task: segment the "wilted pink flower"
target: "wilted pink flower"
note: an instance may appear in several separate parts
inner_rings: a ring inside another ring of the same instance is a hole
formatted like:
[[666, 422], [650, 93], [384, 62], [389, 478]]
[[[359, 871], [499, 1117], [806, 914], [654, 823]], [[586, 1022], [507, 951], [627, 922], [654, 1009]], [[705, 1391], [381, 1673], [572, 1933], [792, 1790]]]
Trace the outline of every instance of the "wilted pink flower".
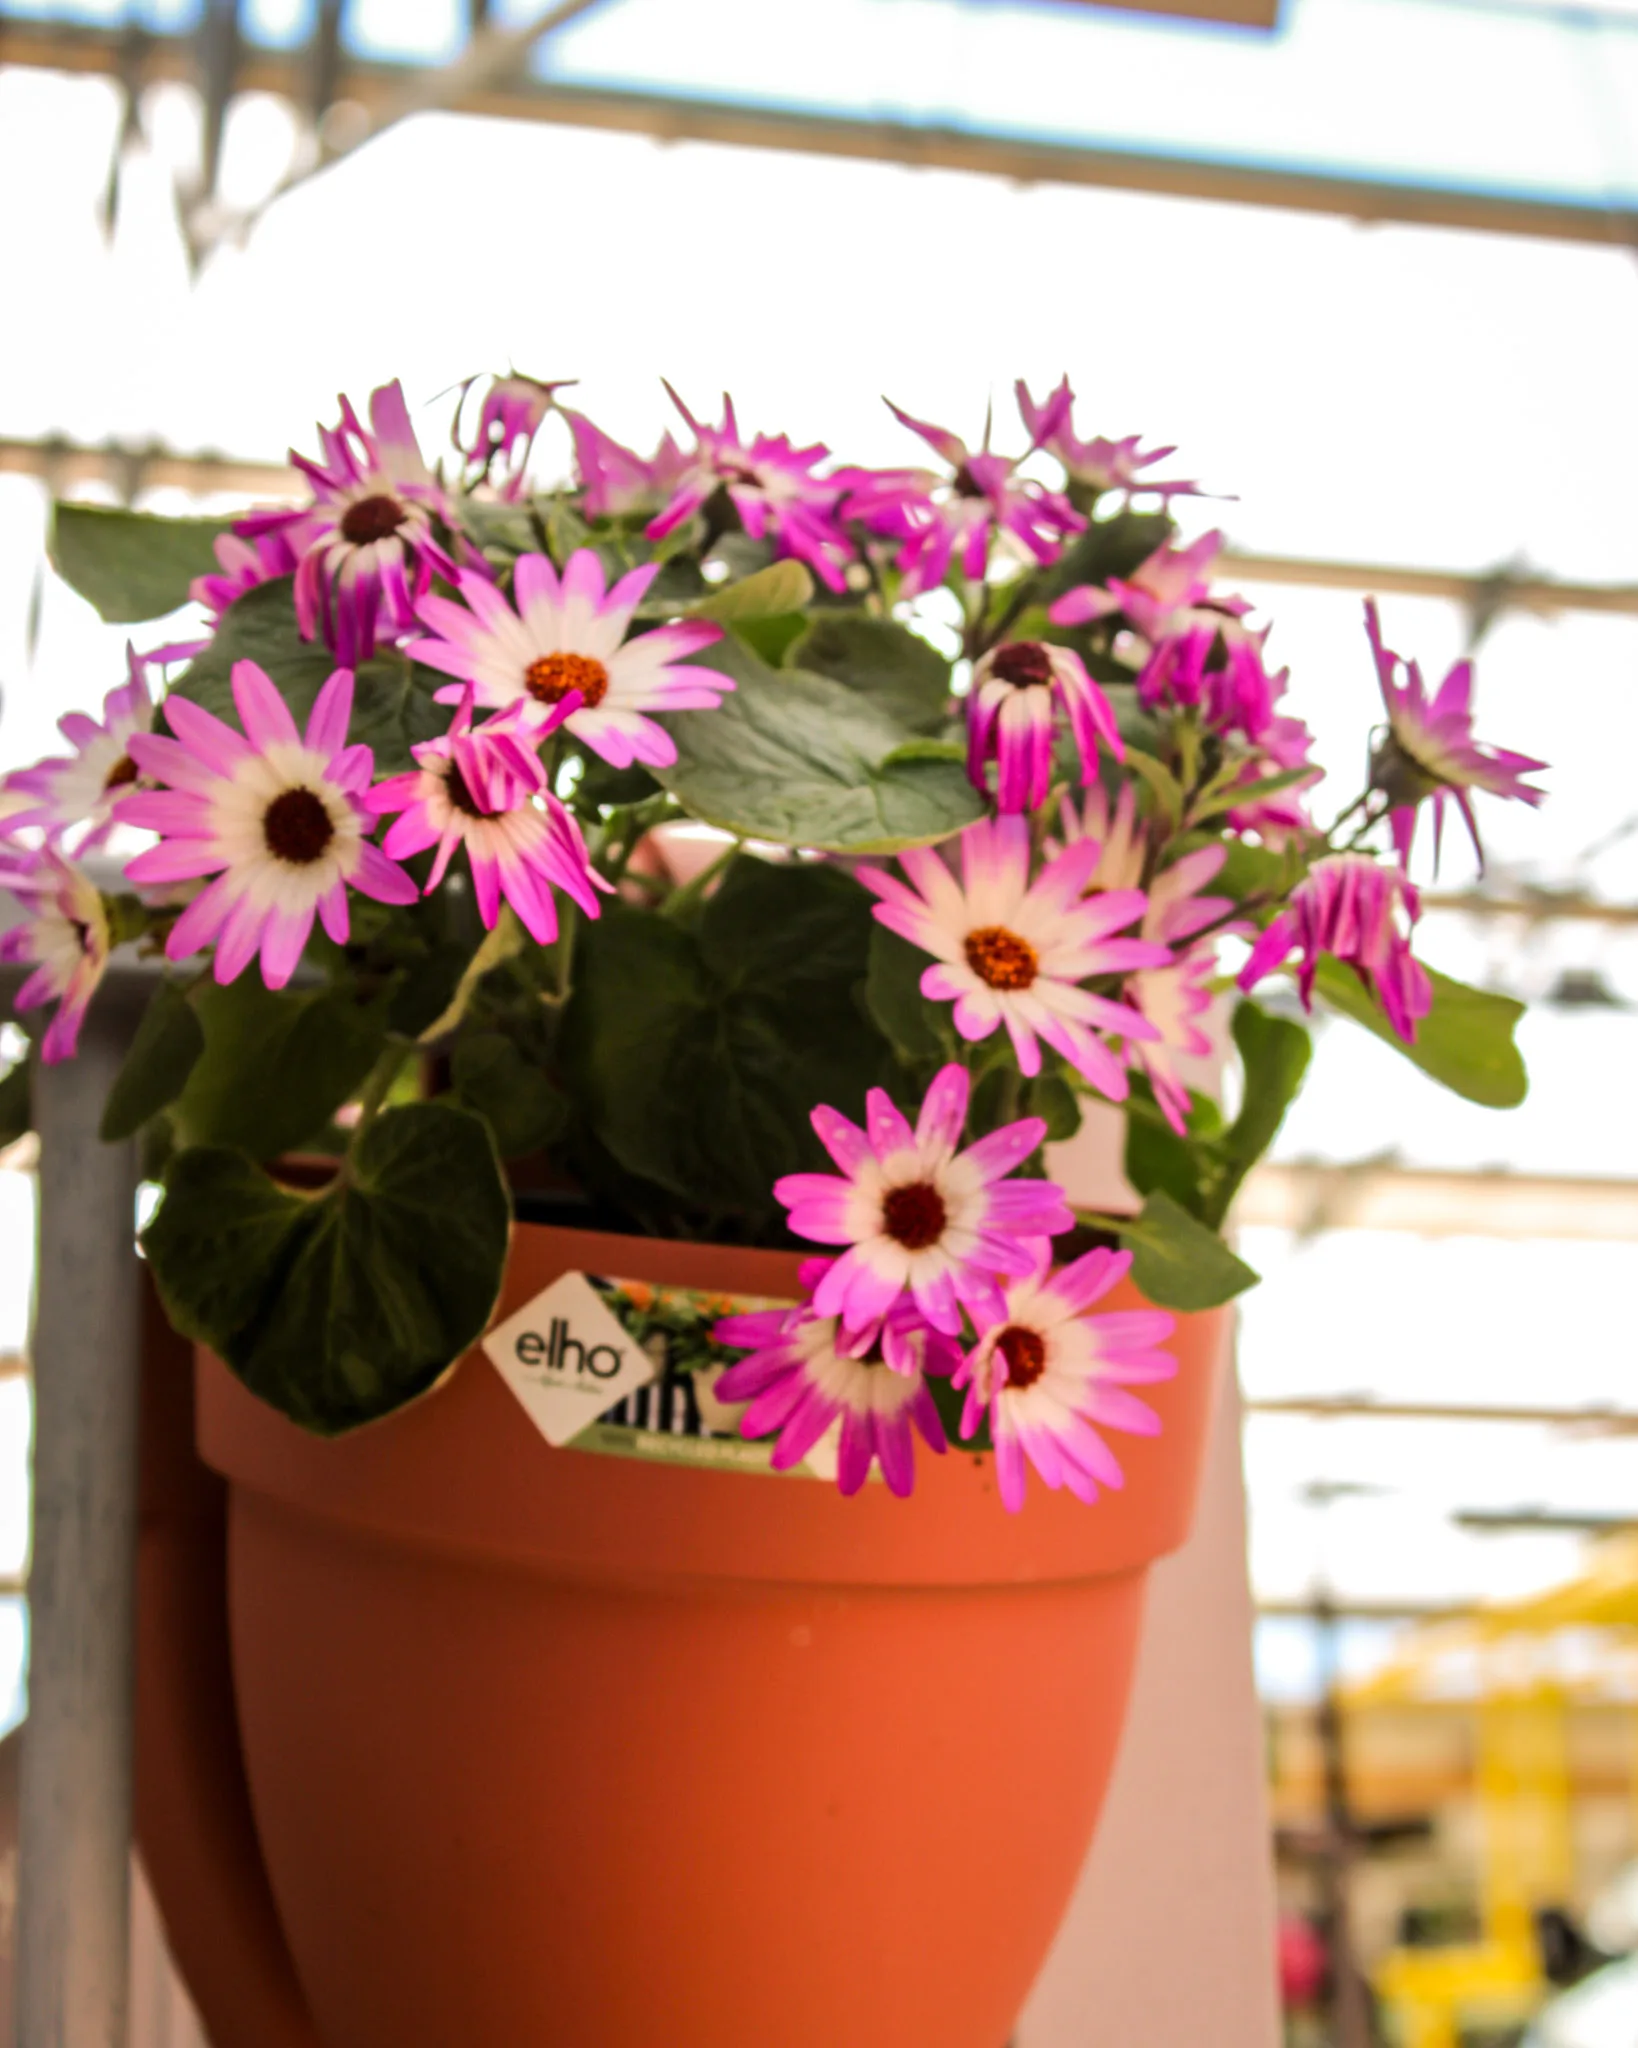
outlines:
[[953, 1336], [960, 1331], [960, 1306], [981, 1310], [996, 1300], [996, 1276], [1028, 1270], [1029, 1258], [1019, 1240], [1056, 1234], [1074, 1223], [1061, 1189], [1049, 1181], [1005, 1179], [1045, 1140], [1046, 1124], [1030, 1117], [1002, 1127], [963, 1151], [956, 1151], [965, 1126], [971, 1076], [953, 1063], [934, 1076], [914, 1130], [881, 1088], [869, 1091], [865, 1130], [826, 1105], [813, 1110], [813, 1127], [842, 1174], [798, 1173], [777, 1181], [773, 1193], [789, 1210], [791, 1231], [814, 1242], [846, 1246], [815, 1287], [813, 1309], [818, 1317], [840, 1316], [851, 1333], [877, 1326], [906, 1292], [933, 1329]]
[[683, 620], [626, 638], [636, 608], [658, 572], [657, 563], [634, 569], [606, 591], [603, 567], [594, 549], [573, 552], [560, 577], [547, 555], [521, 555], [514, 566], [515, 611], [485, 573], [465, 569], [456, 575], [463, 605], [434, 595], [422, 599], [419, 615], [436, 636], [411, 643], [414, 658], [461, 681], [438, 692], [439, 701], [459, 702], [469, 682], [481, 707], [534, 706], [541, 722], [573, 692], [581, 700], [564, 721], [568, 732], [615, 766], [665, 766], [677, 759], [674, 741], [647, 713], [714, 707], [735, 685], [731, 677], [684, 660], [721, 639], [721, 628], [705, 621]]
[[1431, 1009], [1432, 988], [1426, 971], [1411, 953], [1409, 932], [1420, 913], [1418, 893], [1401, 870], [1383, 866], [1365, 854], [1341, 853], [1318, 860], [1256, 942], [1237, 982], [1246, 991], [1300, 948], [1297, 980], [1305, 1007], [1311, 1007], [1312, 988], [1320, 955], [1328, 954], [1350, 966], [1381, 1003], [1395, 1031], [1407, 1042], [1414, 1041], [1417, 1022]]
[[1157, 1310], [1138, 1310], [1091, 1316], [1086, 1311], [1126, 1276], [1132, 1255], [1098, 1248], [1053, 1273], [1049, 1245], [1037, 1244], [1029, 1271], [1006, 1284], [1001, 1312], [988, 1320], [954, 1380], [968, 1389], [961, 1428], [970, 1437], [987, 1410], [1002, 1501], [1011, 1512], [1021, 1509], [1026, 1493], [1026, 1459], [1050, 1488], [1066, 1487], [1083, 1502], [1095, 1501], [1100, 1486], [1118, 1490], [1124, 1483], [1120, 1465], [1098, 1430], [1107, 1428], [1150, 1437], [1160, 1432], [1159, 1418], [1128, 1386], [1162, 1381], [1176, 1375], [1176, 1361], [1159, 1347], [1175, 1330], [1175, 1317]]
[[4, 824], [8, 834], [35, 827], [54, 843], [82, 825], [90, 828], [79, 840], [75, 850], [82, 855], [107, 837], [115, 803], [128, 792], [138, 773], [127, 747], [132, 735], [150, 731], [155, 704], [148, 684], [145, 660], [127, 645], [128, 681], [105, 696], [101, 723], [84, 713], [72, 712], [59, 720], [59, 730], [75, 751], [71, 756], [50, 758], [6, 777], [5, 789], [35, 799], [31, 807], [8, 814]]
[[464, 427], [470, 390], [480, 379], [472, 378], [463, 384], [452, 433], [453, 446], [463, 456], [475, 480], [487, 480], [505, 498], [514, 499], [521, 491], [528, 458], [538, 431], [554, 406], [556, 392], [575, 380], [545, 382], [514, 372], [489, 379], [474, 422]]
[[1073, 649], [1039, 641], [1012, 641], [995, 648], [976, 664], [968, 699], [968, 776], [982, 793], [989, 795], [988, 764], [993, 757], [999, 768], [995, 801], [1002, 812], [1033, 811], [1045, 802], [1051, 788], [1056, 702], [1064, 704], [1080, 758], [1083, 784], [1093, 781], [1100, 741], [1117, 760], [1124, 759], [1124, 748], [1109, 701]]
[[578, 413], [560, 407], [573, 437], [584, 514], [593, 519], [653, 511], [668, 501], [688, 468], [689, 459], [666, 432], [652, 458], [645, 460]]
[[1065, 497], [1017, 474], [1024, 457], [1002, 457], [985, 446], [975, 452], [950, 431], [915, 419], [888, 401], [893, 415], [930, 445], [950, 467], [945, 479], [925, 470], [848, 471], [844, 516], [858, 519], [873, 532], [901, 543], [896, 558], [903, 596], [910, 597], [940, 586], [954, 561], [968, 581], [981, 581], [987, 573], [992, 539], [1005, 536], [1038, 565], [1056, 560], [1065, 536], [1087, 523]]
[[1173, 446], [1144, 451], [1138, 434], [1113, 441], [1100, 436], [1084, 441], [1076, 437], [1072, 421], [1074, 395], [1066, 375], [1042, 405], [1035, 402], [1022, 378], [1014, 386], [1021, 417], [1033, 443], [1056, 457], [1070, 478], [1097, 493], [1118, 488], [1130, 496], [1139, 491], [1153, 492], [1165, 500], [1181, 495], [1204, 495], [1198, 483], [1149, 477], [1143, 473], [1176, 453]]
[[299, 553], [294, 595], [300, 631], [308, 640], [320, 632], [345, 667], [369, 658], [378, 640], [395, 640], [413, 628], [415, 602], [427, 591], [434, 571], [452, 581], [456, 571], [431, 530], [434, 516], [448, 516], [443, 494], [419, 452], [400, 385], [396, 380], [372, 393], [368, 432], [344, 395], [338, 429], [319, 429], [324, 459], [316, 462], [292, 451], [291, 461], [312, 483], [315, 502], [305, 509], [255, 512], [234, 524], [238, 537], [259, 542], [276, 536]]
[[1134, 1009], [1081, 986], [1088, 979], [1167, 963], [1172, 955], [1164, 944], [1113, 935], [1143, 917], [1147, 898], [1137, 889], [1083, 895], [1099, 854], [1095, 843], [1084, 840], [1049, 860], [1032, 884], [1030, 830], [1022, 816], [977, 821], [961, 835], [962, 878], [959, 882], [935, 849], [908, 849], [898, 858], [914, 889], [881, 870], [862, 866], [857, 877], [882, 900], [874, 913], [879, 921], [936, 957], [920, 981], [928, 999], [953, 1002], [955, 1028], [967, 1040], [983, 1040], [1004, 1023], [1022, 1073], [1034, 1076], [1041, 1068], [1040, 1039], [1051, 1045], [1103, 1094], [1119, 1101], [1129, 1092], [1125, 1068], [1099, 1033], [1149, 1039], [1157, 1033]]
[[142, 773], [169, 788], [128, 795], [115, 811], [115, 820], [159, 833], [162, 843], [130, 860], [125, 873], [134, 884], [164, 884], [215, 876], [181, 912], [166, 943], [168, 958], [182, 960], [214, 942], [216, 981], [231, 983], [259, 952], [266, 986], [281, 989], [295, 971], [317, 915], [331, 939], [342, 944], [349, 935], [348, 887], [389, 905], [413, 902], [420, 895], [415, 881], [364, 836], [374, 825], [362, 801], [374, 768], [369, 746], [345, 744], [353, 697], [352, 671], [338, 668], [320, 690], [303, 734], [271, 679], [251, 660], [234, 663], [231, 686], [243, 733], [183, 697], [168, 697], [165, 716], [174, 736], [133, 735], [130, 752]]
[[946, 1450], [946, 1435], [924, 1376], [927, 1369], [949, 1373], [960, 1354], [905, 1306], [895, 1311], [902, 1347], [917, 1354], [921, 1363], [891, 1369], [882, 1358], [855, 1355], [835, 1317], [818, 1315], [811, 1306], [731, 1317], [714, 1325], [713, 1340], [751, 1353], [721, 1375], [713, 1390], [720, 1401], [752, 1403], [738, 1425], [748, 1440], [779, 1432], [770, 1463], [781, 1472], [799, 1464], [839, 1422], [837, 1481], [842, 1494], [852, 1496], [862, 1485], [875, 1462], [892, 1492], [902, 1498], [911, 1494], [914, 1481], [914, 1432], [937, 1454]]
[[[1188, 622], [1188, 614], [1211, 601], [1210, 571], [1223, 547], [1223, 535], [1214, 529], [1182, 549], [1166, 542], [1142, 563], [1128, 579], [1112, 579], [1108, 586], [1086, 585], [1069, 590], [1050, 607], [1049, 618], [1053, 624], [1072, 626], [1120, 613], [1152, 644]], [[1216, 601], [1217, 615], [1237, 616], [1248, 608], [1241, 599]]]
[[1445, 804], [1452, 799], [1463, 816], [1481, 868], [1484, 860], [1470, 794], [1475, 789], [1536, 806], [1547, 793], [1522, 778], [1547, 767], [1544, 761], [1480, 743], [1474, 739], [1471, 704], [1473, 669], [1469, 659], [1456, 662], [1430, 701], [1417, 663], [1404, 661], [1383, 644], [1375, 601], [1365, 600], [1366, 624], [1390, 726], [1372, 762], [1373, 784], [1392, 800], [1391, 831], [1402, 864], [1408, 865], [1421, 803], [1432, 799], [1436, 867], [1441, 846]]
[[749, 537], [771, 542], [775, 556], [800, 560], [833, 591], [843, 590], [854, 550], [836, 522], [838, 484], [813, 474], [830, 453], [821, 443], [798, 448], [786, 435], [743, 437], [730, 398], [724, 393], [724, 420], [719, 428], [700, 423], [669, 384], [665, 388], [697, 439], [667, 506], [645, 529], [650, 539], [662, 539], [706, 504], [718, 489], [725, 489]]
[[42, 1036], [41, 1055], [50, 1064], [73, 1057], [86, 1010], [107, 966], [113, 942], [102, 896], [81, 869], [50, 849], [9, 859], [0, 868], [0, 884], [22, 904], [26, 920], [0, 935], [0, 961], [33, 963], [33, 972], [25, 978], [13, 1002], [20, 1012], [57, 999], [58, 1009]]
[[537, 747], [543, 735], [572, 711], [579, 699], [566, 698], [544, 725], [536, 724], [519, 704], [476, 727], [472, 724], [474, 690], [470, 683], [447, 734], [413, 748], [417, 770], [380, 782], [364, 794], [365, 808], [376, 815], [402, 813], [384, 836], [383, 850], [391, 859], [403, 860], [436, 844], [438, 851], [424, 891], [429, 894], [441, 883], [456, 847], [465, 845], [480, 917], [487, 928], [495, 927], [503, 897], [539, 944], [552, 944], [559, 930], [553, 887], [563, 890], [592, 919], [599, 915], [598, 888], [608, 889], [591, 865], [578, 824], [549, 788]]
[[[295, 573], [311, 539], [318, 533], [299, 523], [246, 539], [237, 530], [218, 535], [212, 543], [219, 571], [198, 576], [190, 583], [189, 597], [212, 615], [213, 626], [230, 606], [247, 591], [269, 581]], [[275, 515], [282, 521], [288, 516], [282, 509]]]

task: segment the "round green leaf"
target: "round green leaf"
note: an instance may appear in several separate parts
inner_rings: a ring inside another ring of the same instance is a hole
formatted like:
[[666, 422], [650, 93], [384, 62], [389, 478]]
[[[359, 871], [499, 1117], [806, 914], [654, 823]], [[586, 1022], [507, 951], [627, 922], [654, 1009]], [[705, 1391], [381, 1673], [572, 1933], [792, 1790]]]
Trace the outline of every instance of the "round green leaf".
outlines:
[[164, 1202], [143, 1235], [143, 1245], [168, 1315], [179, 1332], [210, 1345], [255, 1393], [310, 1430], [332, 1435], [385, 1415], [430, 1387], [483, 1333], [498, 1299], [509, 1244], [511, 1204], [491, 1138], [483, 1120], [443, 1102], [390, 1109], [369, 1126], [328, 1191], [312, 1197], [282, 1188], [241, 1152], [199, 1147], [175, 1155], [166, 1173]]

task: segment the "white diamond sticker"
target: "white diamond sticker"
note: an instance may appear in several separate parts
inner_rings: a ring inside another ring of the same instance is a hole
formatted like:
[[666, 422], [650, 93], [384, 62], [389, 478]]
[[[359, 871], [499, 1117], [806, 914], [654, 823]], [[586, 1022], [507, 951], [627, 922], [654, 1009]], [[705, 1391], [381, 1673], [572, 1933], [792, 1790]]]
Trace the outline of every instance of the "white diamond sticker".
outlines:
[[581, 1272], [568, 1272], [485, 1336], [483, 1349], [544, 1437], [554, 1447], [563, 1447], [611, 1407], [656, 1377], [656, 1362], [617, 1320]]

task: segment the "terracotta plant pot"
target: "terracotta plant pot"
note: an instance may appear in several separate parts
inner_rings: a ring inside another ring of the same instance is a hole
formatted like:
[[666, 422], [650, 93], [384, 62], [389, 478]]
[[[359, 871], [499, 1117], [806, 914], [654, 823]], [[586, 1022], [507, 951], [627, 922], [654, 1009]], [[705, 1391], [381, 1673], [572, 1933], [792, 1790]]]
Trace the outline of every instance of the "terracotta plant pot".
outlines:
[[[1151, 1391], [1166, 1425], [1158, 1440], [1122, 1440], [1128, 1488], [1091, 1508], [1036, 1487], [1023, 1515], [1001, 1509], [988, 1457], [922, 1454], [910, 1502], [873, 1483], [851, 1502], [819, 1483], [550, 1450], [481, 1353], [419, 1404], [338, 1443], [313, 1439], [258, 1402], [208, 1355], [198, 1360], [198, 1445], [228, 1486], [227, 1605], [248, 1807], [235, 1770], [220, 1642], [220, 1534], [205, 1478], [150, 1492], [144, 1538], [139, 1817], [143, 1847], [180, 1962], [216, 2039], [243, 2048], [1003, 2048], [1087, 1851], [1120, 1734], [1150, 1563], [1187, 1534], [1223, 1334], [1221, 1313], [1181, 1320], [1176, 1380]], [[502, 1316], [570, 1269], [767, 1296], [794, 1295], [797, 1258], [519, 1226]]]

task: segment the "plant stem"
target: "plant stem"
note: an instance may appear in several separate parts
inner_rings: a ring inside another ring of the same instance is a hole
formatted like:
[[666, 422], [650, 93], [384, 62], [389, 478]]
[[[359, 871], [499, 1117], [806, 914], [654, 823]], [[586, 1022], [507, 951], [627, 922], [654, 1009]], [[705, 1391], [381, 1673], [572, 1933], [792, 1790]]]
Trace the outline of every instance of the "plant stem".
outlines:
[[391, 1039], [383, 1050], [365, 1083], [360, 1098], [360, 1115], [349, 1146], [351, 1152], [381, 1110], [406, 1061], [417, 1049], [412, 1041]]
[[662, 915], [675, 916], [690, 910], [704, 895], [709, 886], [740, 852], [742, 843], [736, 838], [719, 855], [689, 881], [676, 887], [661, 905]]

